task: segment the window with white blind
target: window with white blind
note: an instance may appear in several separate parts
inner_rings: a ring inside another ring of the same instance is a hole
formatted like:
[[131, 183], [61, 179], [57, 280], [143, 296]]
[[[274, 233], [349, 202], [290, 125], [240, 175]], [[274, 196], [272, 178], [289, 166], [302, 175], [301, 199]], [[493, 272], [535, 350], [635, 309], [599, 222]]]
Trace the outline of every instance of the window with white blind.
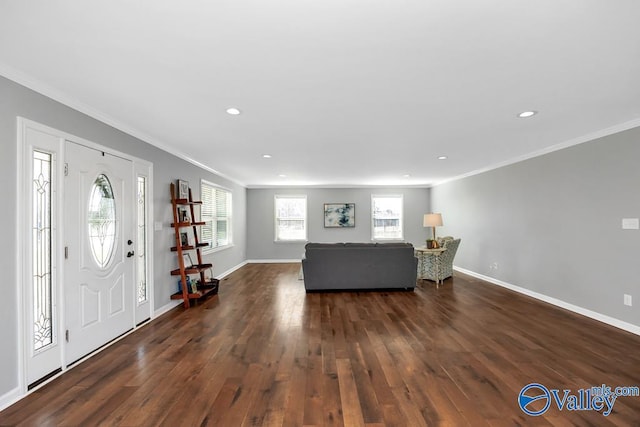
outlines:
[[275, 241], [306, 241], [307, 237], [307, 200], [306, 195], [275, 195]]
[[372, 240], [403, 240], [403, 195], [372, 195]]
[[228, 190], [216, 186], [206, 181], [201, 181], [201, 197], [202, 201], [201, 210], [201, 221], [206, 223], [201, 228], [200, 239], [201, 243], [208, 243], [209, 247], [204, 250], [207, 251], [224, 248], [232, 245], [232, 193]]

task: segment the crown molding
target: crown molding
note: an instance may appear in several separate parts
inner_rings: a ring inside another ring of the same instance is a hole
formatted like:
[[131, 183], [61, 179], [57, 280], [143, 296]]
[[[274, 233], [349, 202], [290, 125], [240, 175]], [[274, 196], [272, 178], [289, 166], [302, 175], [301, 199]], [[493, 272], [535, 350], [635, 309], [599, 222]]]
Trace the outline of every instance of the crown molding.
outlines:
[[429, 187], [435, 187], [450, 182], [455, 181], [504, 167], [547, 154], [577, 145], [588, 142], [634, 128], [640, 127], [640, 118], [638, 118], [583, 135], [554, 145], [519, 156], [503, 162], [498, 163], [447, 179], [441, 180]]
[[305, 185], [306, 184], [274, 185], [264, 185], [250, 184], [245, 187], [248, 189], [323, 189], [424, 189], [429, 188], [433, 185], [428, 184], [406, 185], [397, 185], [391, 184], [387, 185], [379, 184], [374, 185], [352, 184], [319, 184], [315, 185], [311, 184]]
[[47, 97], [59, 103], [75, 110], [112, 127], [181, 159], [186, 161], [197, 167], [212, 173], [222, 178], [226, 179], [246, 188], [246, 184], [235, 178], [227, 175], [204, 164], [196, 160], [185, 153], [174, 149], [164, 142], [138, 129], [112, 117], [72, 97], [67, 94], [52, 87], [36, 79], [29, 75], [4, 64], [0, 63], [0, 75], [35, 92]]
[[225, 174], [202, 163], [183, 152], [170, 147], [168, 144], [106, 114], [22, 72], [4, 64], [0, 63], [0, 75], [25, 87], [123, 132], [209, 172], [249, 189], [290, 188], [386, 188], [390, 187], [407, 188], [432, 188], [447, 183], [487, 172], [577, 145], [591, 141], [640, 126], [640, 118], [618, 124], [571, 139], [560, 143], [475, 170], [430, 184], [406, 185], [351, 185], [347, 184], [285, 185], [263, 185], [247, 184], [231, 176]]

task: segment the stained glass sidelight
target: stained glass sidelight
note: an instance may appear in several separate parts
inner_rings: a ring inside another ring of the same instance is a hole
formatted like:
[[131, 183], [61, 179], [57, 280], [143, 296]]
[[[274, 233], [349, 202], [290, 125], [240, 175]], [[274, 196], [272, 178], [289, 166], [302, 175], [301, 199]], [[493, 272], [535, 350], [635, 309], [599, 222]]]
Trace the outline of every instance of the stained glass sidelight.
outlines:
[[139, 175], [137, 182], [137, 245], [136, 249], [137, 259], [137, 297], [138, 303], [144, 302], [148, 299], [147, 290], [147, 282], [146, 255], [146, 178]]
[[89, 203], [88, 218], [89, 245], [91, 249], [94, 259], [100, 268], [106, 268], [113, 254], [116, 244], [116, 206], [111, 183], [106, 175], [102, 174], [96, 178], [92, 187]]
[[39, 350], [53, 343], [52, 308], [52, 260], [51, 237], [52, 233], [51, 222], [52, 215], [51, 178], [52, 154], [34, 151], [33, 155], [32, 222], [32, 279], [33, 303], [33, 342], [34, 350]]

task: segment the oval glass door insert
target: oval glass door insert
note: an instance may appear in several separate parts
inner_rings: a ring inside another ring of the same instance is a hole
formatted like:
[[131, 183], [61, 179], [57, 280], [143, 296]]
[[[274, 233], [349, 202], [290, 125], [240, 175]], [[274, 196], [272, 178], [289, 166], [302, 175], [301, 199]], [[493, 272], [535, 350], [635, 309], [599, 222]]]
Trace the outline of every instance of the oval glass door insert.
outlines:
[[94, 259], [101, 269], [105, 269], [109, 263], [114, 252], [116, 241], [116, 207], [111, 184], [107, 176], [101, 173], [96, 179], [93, 184], [90, 195], [88, 214], [89, 244]]

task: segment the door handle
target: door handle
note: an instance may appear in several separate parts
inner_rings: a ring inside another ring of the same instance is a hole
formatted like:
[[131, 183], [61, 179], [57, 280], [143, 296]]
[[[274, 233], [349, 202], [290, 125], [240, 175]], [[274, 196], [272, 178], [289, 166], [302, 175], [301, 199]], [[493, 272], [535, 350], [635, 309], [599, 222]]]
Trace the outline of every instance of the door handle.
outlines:
[[127, 253], [127, 257], [129, 258], [134, 256], [134, 251], [130, 251]]

